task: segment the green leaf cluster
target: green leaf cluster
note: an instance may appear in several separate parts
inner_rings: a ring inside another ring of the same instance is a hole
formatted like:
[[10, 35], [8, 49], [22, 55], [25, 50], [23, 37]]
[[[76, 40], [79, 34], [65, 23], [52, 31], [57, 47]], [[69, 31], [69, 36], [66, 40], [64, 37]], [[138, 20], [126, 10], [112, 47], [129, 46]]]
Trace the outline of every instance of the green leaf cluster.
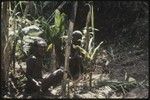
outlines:
[[46, 22], [47, 21], [43, 18], [39, 21], [42, 23], [40, 23], [42, 28], [44, 31], [44, 35], [46, 39], [49, 44], [52, 43], [58, 42], [57, 41], [58, 38], [59, 40], [64, 33], [66, 28], [66, 16], [63, 12], [62, 14], [57, 8], [55, 11], [54, 22], [54, 24], [50, 25], [48, 24], [50, 23]]

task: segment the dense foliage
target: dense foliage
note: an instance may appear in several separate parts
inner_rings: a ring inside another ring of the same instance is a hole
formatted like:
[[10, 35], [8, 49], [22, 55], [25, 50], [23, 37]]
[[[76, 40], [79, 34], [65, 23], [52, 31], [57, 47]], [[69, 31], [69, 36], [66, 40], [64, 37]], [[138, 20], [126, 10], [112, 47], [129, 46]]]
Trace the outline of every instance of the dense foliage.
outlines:
[[[96, 85], [90, 86], [90, 89], [96, 88], [95, 89], [103, 87], [108, 86], [114, 91], [119, 93], [123, 93], [123, 97], [127, 95], [132, 89], [142, 87], [147, 88], [150, 86], [147, 84], [148, 80], [148, 46], [149, 40], [148, 36], [149, 30], [149, 21], [148, 17], [149, 11], [149, 1], [78, 1], [77, 15], [75, 21], [73, 30], [78, 30], [82, 32], [81, 45], [73, 45], [73, 48], [78, 48], [83, 56], [83, 64], [85, 69], [85, 76], [89, 75], [90, 79], [86, 78], [86, 83], [94, 84]], [[73, 3], [70, 1], [12, 1], [8, 2], [1, 2], [2, 8], [1, 19], [2, 47], [1, 51], [3, 55], [2, 56], [2, 75], [5, 74], [2, 81], [3, 97], [18, 97], [22, 98], [21, 96], [24, 90], [24, 84], [26, 80], [24, 63], [26, 59], [30, 54], [29, 52], [30, 44], [38, 37], [42, 37], [46, 41], [48, 45], [46, 48], [46, 54], [44, 57], [44, 70], [42, 71], [45, 75], [55, 70], [61, 66], [64, 66], [65, 56], [65, 52], [66, 44], [68, 37], [69, 23], [71, 16]], [[102, 77], [94, 80], [92, 78], [92, 74], [98, 73], [98, 75], [106, 74], [105, 79], [108, 74], [109, 78], [107, 80], [103, 80]], [[84, 90], [84, 85], [80, 85], [82, 92], [88, 89], [88, 88]], [[6, 80], [7, 87], [4, 85]], [[112, 79], [118, 80], [113, 82]], [[108, 97], [108, 93], [106, 97]]]

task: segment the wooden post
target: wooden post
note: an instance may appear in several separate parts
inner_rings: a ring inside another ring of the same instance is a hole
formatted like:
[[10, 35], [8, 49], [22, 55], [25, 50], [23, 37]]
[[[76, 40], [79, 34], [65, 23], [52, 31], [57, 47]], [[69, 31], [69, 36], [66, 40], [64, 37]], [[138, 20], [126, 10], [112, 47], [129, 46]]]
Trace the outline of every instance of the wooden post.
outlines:
[[68, 37], [67, 42], [65, 48], [66, 46], [65, 55], [65, 66], [64, 71], [65, 69], [64, 73], [62, 85], [62, 96], [63, 98], [66, 97], [66, 87], [67, 77], [67, 73], [69, 65], [69, 60], [71, 45], [71, 38], [72, 40], [71, 34], [73, 31], [73, 29], [75, 21], [77, 9], [78, 3], [77, 1], [74, 1], [73, 6], [72, 12], [69, 22]]

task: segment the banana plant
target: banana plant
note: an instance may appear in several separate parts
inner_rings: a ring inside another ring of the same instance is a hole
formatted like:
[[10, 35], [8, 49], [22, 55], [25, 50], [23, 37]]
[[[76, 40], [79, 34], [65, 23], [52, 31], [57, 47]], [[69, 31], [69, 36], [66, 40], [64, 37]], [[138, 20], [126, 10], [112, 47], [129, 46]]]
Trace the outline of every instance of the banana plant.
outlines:
[[60, 11], [56, 9], [55, 12], [54, 24], [53, 25], [49, 25], [47, 21], [45, 20], [47, 19], [42, 18], [39, 20], [41, 28], [44, 30], [44, 34], [43, 34], [46, 39], [46, 40], [49, 44], [53, 43], [51, 44], [56, 44], [54, 43], [58, 41], [55, 41], [60, 38], [61, 38], [61, 35], [62, 37], [64, 32], [65, 34], [65, 27], [66, 29], [65, 20], [66, 15], [65, 14], [60, 12]]
[[48, 44], [47, 52], [48, 50], [48, 52], [52, 51], [53, 53], [52, 52], [53, 56], [51, 57], [55, 57], [52, 59], [56, 59], [52, 62], [56, 62], [56, 66], [59, 67], [61, 65], [62, 61], [62, 53], [61, 49], [62, 45], [62, 36], [65, 34], [66, 30], [64, 29], [68, 29], [66, 27], [66, 16], [63, 12], [62, 14], [58, 9], [55, 10], [54, 19], [54, 23], [50, 25], [49, 24], [46, 20], [46, 19], [43, 18], [39, 20], [41, 28], [44, 30], [43, 34], [43, 38], [45, 38]]

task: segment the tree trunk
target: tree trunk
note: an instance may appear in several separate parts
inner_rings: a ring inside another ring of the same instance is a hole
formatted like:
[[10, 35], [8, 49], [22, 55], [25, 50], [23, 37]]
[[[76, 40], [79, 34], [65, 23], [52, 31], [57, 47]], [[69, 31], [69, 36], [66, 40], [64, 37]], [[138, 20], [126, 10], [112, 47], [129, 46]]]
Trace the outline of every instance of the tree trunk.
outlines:
[[67, 73], [66, 73], [68, 70], [69, 64], [69, 60], [71, 45], [71, 34], [73, 31], [73, 29], [75, 21], [77, 9], [78, 3], [76, 0], [73, 4], [73, 7], [71, 16], [69, 21], [70, 23], [69, 24], [68, 37], [66, 45], [65, 56], [65, 66], [64, 70], [65, 68], [64, 75], [64, 76], [62, 84], [62, 96], [65, 97], [66, 97], [66, 85], [67, 79], [66, 81], [67, 77]]
[[9, 5], [9, 1], [6, 1], [1, 3], [2, 7], [1, 5], [2, 9], [1, 16], [1, 22], [2, 20], [1, 25], [1, 37], [2, 35], [1, 40], [1, 57], [2, 61], [1, 64], [2, 74], [1, 72], [2, 80], [1, 84], [2, 86], [2, 93], [4, 94], [6, 93], [8, 88], [7, 89], [8, 85], [8, 71], [10, 64], [10, 54], [11, 52], [10, 47], [11, 49], [10, 44], [10, 42], [8, 36], [9, 19], [9, 13], [8, 9]]

